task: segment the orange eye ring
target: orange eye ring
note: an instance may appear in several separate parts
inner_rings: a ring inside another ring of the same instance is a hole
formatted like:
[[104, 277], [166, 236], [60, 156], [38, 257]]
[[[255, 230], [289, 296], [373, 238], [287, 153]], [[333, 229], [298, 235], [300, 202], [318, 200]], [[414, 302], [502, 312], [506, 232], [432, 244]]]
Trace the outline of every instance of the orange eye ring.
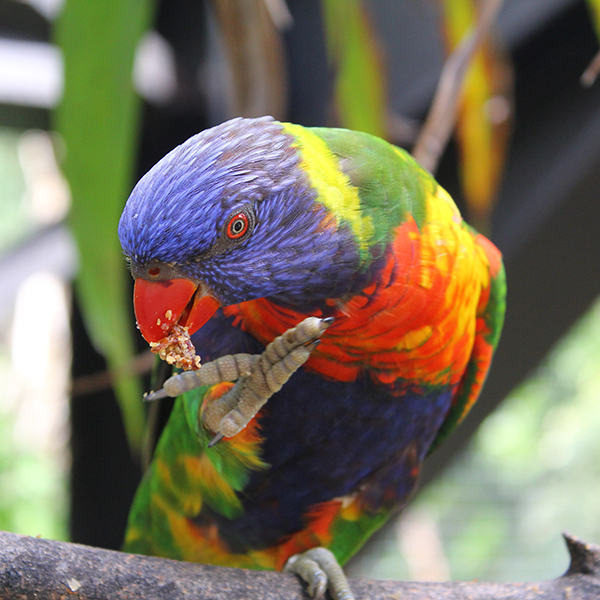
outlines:
[[249, 221], [248, 217], [245, 213], [241, 212], [231, 217], [229, 221], [226, 229], [226, 233], [228, 238], [233, 240], [241, 238], [248, 231], [249, 225]]

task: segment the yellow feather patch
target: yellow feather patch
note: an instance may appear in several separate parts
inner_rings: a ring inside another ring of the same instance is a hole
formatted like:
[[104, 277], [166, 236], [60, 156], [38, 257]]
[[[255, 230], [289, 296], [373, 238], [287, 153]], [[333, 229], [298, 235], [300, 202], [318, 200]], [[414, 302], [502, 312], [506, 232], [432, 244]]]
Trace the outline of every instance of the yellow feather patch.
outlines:
[[364, 514], [361, 508], [361, 504], [359, 500], [359, 493], [354, 493], [338, 499], [341, 500], [341, 505], [339, 513], [339, 518], [349, 521], [356, 521]]
[[153, 488], [156, 493], [153, 497], [161, 497], [172, 506], [173, 509], [183, 512], [183, 514], [194, 516], [200, 511], [202, 500], [198, 494], [190, 493], [186, 486], [187, 479], [180, 468], [173, 468], [161, 458], [157, 457], [152, 467], [158, 476], [153, 479], [154, 483]]
[[179, 458], [183, 462], [188, 478], [189, 484], [192, 489], [210, 490], [211, 494], [222, 498], [225, 505], [241, 510], [241, 503], [234, 490], [222, 476], [205, 453], [197, 457], [193, 456], [183, 456]]
[[300, 166], [307, 175], [311, 184], [318, 194], [317, 200], [327, 208], [339, 219], [346, 220], [357, 239], [361, 251], [366, 251], [368, 244], [374, 233], [374, 229], [371, 218], [362, 214], [358, 189], [352, 185], [347, 175], [340, 170], [335, 156], [324, 141], [318, 136], [309, 130], [297, 125], [287, 123], [283, 124], [285, 131], [296, 139], [292, 146], [298, 149], [301, 159]]
[[140, 532], [138, 528], [134, 525], [128, 525], [128, 526], [124, 540], [124, 546], [128, 546], [134, 543], [139, 539], [143, 537], [144, 532]]
[[401, 338], [396, 347], [396, 351], [410, 351], [424, 344], [432, 335], [432, 327], [427, 325], [419, 329], [411, 331]]

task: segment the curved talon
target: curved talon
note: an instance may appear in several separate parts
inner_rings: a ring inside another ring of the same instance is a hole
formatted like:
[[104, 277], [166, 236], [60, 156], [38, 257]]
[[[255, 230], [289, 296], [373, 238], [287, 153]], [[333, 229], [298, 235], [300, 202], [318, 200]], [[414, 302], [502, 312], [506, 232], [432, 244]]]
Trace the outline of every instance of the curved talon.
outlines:
[[219, 432], [210, 440], [208, 444], [208, 448], [212, 448], [214, 446], [219, 442], [226, 436], [220, 432]]
[[311, 351], [318, 346], [321, 342], [321, 340], [319, 339], [315, 339], [317, 340], [310, 341], [304, 344], [305, 347], [310, 349], [310, 351]]
[[290, 557], [284, 567], [284, 571], [296, 574], [307, 583], [309, 593], [314, 600], [321, 600], [327, 587], [334, 600], [355, 600], [344, 572], [331, 551], [323, 547], [318, 547]]
[[151, 402], [159, 400], [168, 397], [168, 395], [164, 388], [144, 394], [143, 398], [144, 402]]

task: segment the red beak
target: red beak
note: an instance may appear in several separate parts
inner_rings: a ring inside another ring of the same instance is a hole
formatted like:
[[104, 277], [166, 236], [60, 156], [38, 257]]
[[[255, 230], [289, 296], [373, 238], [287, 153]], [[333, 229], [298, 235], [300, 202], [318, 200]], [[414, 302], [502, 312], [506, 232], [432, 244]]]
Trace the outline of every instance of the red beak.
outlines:
[[201, 288], [188, 279], [176, 279], [157, 281], [150, 281], [139, 278], [135, 280], [134, 293], [134, 307], [138, 328], [147, 342], [157, 342], [169, 335], [175, 324], [187, 327], [190, 335], [203, 326], [219, 307], [220, 303], [211, 295], [203, 294]]

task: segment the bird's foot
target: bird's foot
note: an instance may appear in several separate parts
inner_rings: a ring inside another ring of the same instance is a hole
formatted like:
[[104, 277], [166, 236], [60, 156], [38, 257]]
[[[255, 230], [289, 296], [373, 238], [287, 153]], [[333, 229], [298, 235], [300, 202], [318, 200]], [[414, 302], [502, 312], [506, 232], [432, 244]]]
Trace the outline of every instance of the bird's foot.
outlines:
[[309, 357], [311, 353], [318, 344], [321, 335], [333, 321], [333, 318], [320, 319], [316, 317], [309, 317], [271, 342], [260, 355], [240, 354], [224, 356], [205, 364], [197, 371], [189, 371], [172, 376], [165, 383], [163, 389], [146, 396], [147, 402], [168, 396], [174, 397], [202, 386], [237, 381], [236, 385], [228, 392], [205, 407], [202, 416], [205, 425], [216, 434], [208, 445], [213, 446], [224, 437], [232, 437], [242, 430], [275, 392], [279, 391], [291, 376]]
[[283, 571], [296, 574], [307, 583], [309, 593], [314, 600], [319, 600], [323, 598], [327, 588], [334, 600], [356, 600], [350, 589], [348, 581], [340, 565], [331, 551], [323, 547], [318, 547], [290, 557], [285, 566]]
[[334, 319], [321, 319], [310, 316], [295, 327], [288, 330], [269, 344], [261, 355], [252, 355], [253, 362], [249, 373], [238, 378], [236, 384], [229, 392], [206, 407], [202, 417], [207, 427], [216, 433], [208, 446], [213, 446], [224, 437], [232, 437], [244, 428], [273, 394], [279, 391], [297, 369], [304, 364], [320, 341], [320, 337]]

